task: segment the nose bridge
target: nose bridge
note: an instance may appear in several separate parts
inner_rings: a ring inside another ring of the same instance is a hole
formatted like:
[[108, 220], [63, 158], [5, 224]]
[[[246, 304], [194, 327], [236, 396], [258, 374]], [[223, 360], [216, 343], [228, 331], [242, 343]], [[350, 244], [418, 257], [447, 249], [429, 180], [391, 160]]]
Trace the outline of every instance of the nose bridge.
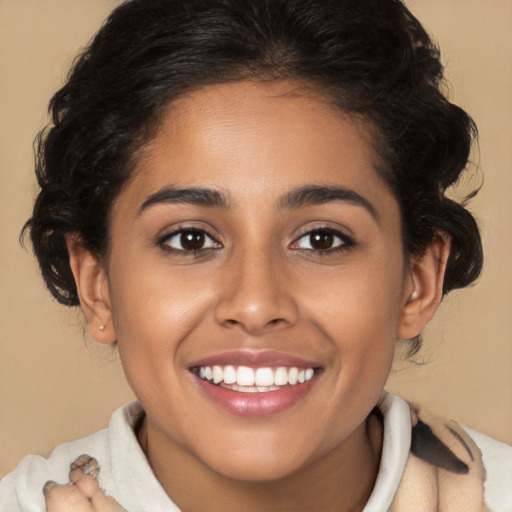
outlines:
[[217, 321], [223, 325], [229, 327], [238, 326], [250, 333], [255, 334], [293, 324], [297, 318], [297, 308], [290, 291], [290, 287], [286, 277], [286, 261], [269, 247], [247, 247], [233, 255], [232, 260], [227, 266], [224, 281], [216, 310]]

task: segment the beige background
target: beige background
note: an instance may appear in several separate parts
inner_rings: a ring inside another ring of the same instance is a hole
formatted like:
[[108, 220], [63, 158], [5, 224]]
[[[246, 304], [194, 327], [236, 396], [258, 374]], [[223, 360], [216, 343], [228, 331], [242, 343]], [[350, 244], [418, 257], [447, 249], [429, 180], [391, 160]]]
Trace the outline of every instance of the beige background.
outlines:
[[[32, 174], [31, 141], [45, 122], [46, 103], [54, 90], [59, 86], [76, 51], [89, 39], [103, 18], [117, 2], [113, 0], [0, 0], [0, 383], [0, 475], [12, 469], [26, 452], [46, 454], [58, 443], [90, 433], [107, 425], [112, 410], [132, 398], [114, 353], [87, 340], [82, 334], [79, 311], [68, 310], [49, 299], [31, 254], [18, 246], [18, 234], [29, 213], [36, 188]], [[416, 360], [423, 365], [398, 364], [388, 388], [503, 441], [512, 443], [512, 235], [512, 125], [512, 0], [409, 0], [409, 7], [439, 40], [453, 89], [452, 98], [471, 112], [480, 127], [481, 167], [485, 175], [485, 187], [472, 205], [481, 223], [487, 257], [485, 273], [477, 286], [449, 297], [425, 335], [425, 347]]]

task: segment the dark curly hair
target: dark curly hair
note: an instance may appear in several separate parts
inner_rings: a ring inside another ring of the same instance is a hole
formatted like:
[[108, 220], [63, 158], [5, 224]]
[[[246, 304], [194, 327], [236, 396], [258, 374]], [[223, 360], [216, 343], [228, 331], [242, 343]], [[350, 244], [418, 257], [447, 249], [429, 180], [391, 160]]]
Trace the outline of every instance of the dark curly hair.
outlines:
[[109, 236], [109, 212], [112, 202], [134, 170], [140, 149], [152, 138], [165, 107], [184, 92], [208, 84], [242, 80], [264, 81], [286, 79], [305, 83], [343, 111], [364, 117], [373, 128], [374, 144], [382, 159], [382, 172], [401, 205], [404, 247], [408, 254], [419, 255], [434, 238], [444, 231], [451, 239], [451, 250], [444, 283], [444, 292], [470, 284], [480, 275], [483, 256], [478, 228], [471, 214], [461, 205], [445, 196], [446, 189], [457, 181], [466, 166], [476, 128], [470, 117], [442, 94], [443, 74], [439, 50], [413, 15], [397, 0], [130, 0], [116, 8], [73, 67], [64, 86], [50, 100], [51, 123], [37, 138], [36, 171], [40, 189], [31, 219], [26, 223], [48, 289], [59, 302], [69, 305], [79, 304], [65, 240], [66, 233], [78, 233], [85, 247], [101, 258], [107, 253]]

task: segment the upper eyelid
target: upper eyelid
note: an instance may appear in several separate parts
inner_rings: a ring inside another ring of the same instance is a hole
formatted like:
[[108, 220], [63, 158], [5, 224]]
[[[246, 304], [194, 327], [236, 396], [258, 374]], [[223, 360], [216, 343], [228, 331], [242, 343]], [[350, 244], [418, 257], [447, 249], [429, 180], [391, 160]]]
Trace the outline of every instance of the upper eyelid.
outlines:
[[[299, 239], [316, 231], [329, 231], [343, 239], [346, 242], [356, 243], [355, 237], [348, 228], [338, 225], [335, 227], [326, 223], [326, 221], [320, 221], [316, 224], [308, 225], [302, 228], [292, 236], [290, 244], [291, 245], [295, 244]], [[213, 233], [208, 227], [200, 226], [186, 222], [177, 226], [163, 231], [165, 232], [157, 237], [157, 244], [161, 244], [173, 236], [183, 231], [199, 231], [204, 233], [218, 244], [223, 245], [222, 237]]]
[[341, 238], [350, 240], [355, 242], [355, 237], [348, 228], [336, 227], [331, 226], [323, 224], [318, 224], [320, 225], [306, 227], [300, 230], [298, 234], [294, 235], [292, 244], [301, 238], [314, 232], [319, 231], [329, 231], [335, 234], [339, 234]]
[[[339, 228], [335, 228], [324, 226], [322, 227], [318, 227], [310, 228], [303, 232], [299, 236], [295, 236], [293, 240], [289, 245], [289, 249], [295, 252], [296, 251], [303, 253], [312, 253], [320, 255], [330, 255], [351, 250], [358, 244], [354, 236], [349, 235]], [[317, 231], [330, 231], [335, 236], [341, 240], [339, 246], [323, 250], [297, 247], [301, 239]]]
[[222, 244], [218, 237], [214, 235], [207, 229], [203, 227], [194, 226], [190, 225], [181, 225], [177, 227], [165, 232], [157, 237], [157, 244], [162, 244], [162, 243], [183, 231], [197, 231], [202, 232], [218, 244]]

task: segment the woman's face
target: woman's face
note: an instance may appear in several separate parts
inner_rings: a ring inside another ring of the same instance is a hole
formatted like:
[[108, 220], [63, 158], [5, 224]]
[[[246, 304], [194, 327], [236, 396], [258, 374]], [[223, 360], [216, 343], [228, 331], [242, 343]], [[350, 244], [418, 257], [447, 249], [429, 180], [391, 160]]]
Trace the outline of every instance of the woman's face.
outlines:
[[363, 125], [286, 83], [263, 84], [242, 82], [204, 87], [175, 101], [165, 114], [160, 131], [145, 151], [133, 177], [113, 204], [107, 296], [123, 366], [130, 383], [146, 411], [148, 432], [165, 453], [165, 446], [186, 453], [220, 474], [250, 480], [281, 478], [328, 454], [364, 427], [364, 420], [376, 403], [389, 373], [402, 309], [411, 290], [402, 248], [399, 205], [376, 169], [379, 162], [371, 148]]

